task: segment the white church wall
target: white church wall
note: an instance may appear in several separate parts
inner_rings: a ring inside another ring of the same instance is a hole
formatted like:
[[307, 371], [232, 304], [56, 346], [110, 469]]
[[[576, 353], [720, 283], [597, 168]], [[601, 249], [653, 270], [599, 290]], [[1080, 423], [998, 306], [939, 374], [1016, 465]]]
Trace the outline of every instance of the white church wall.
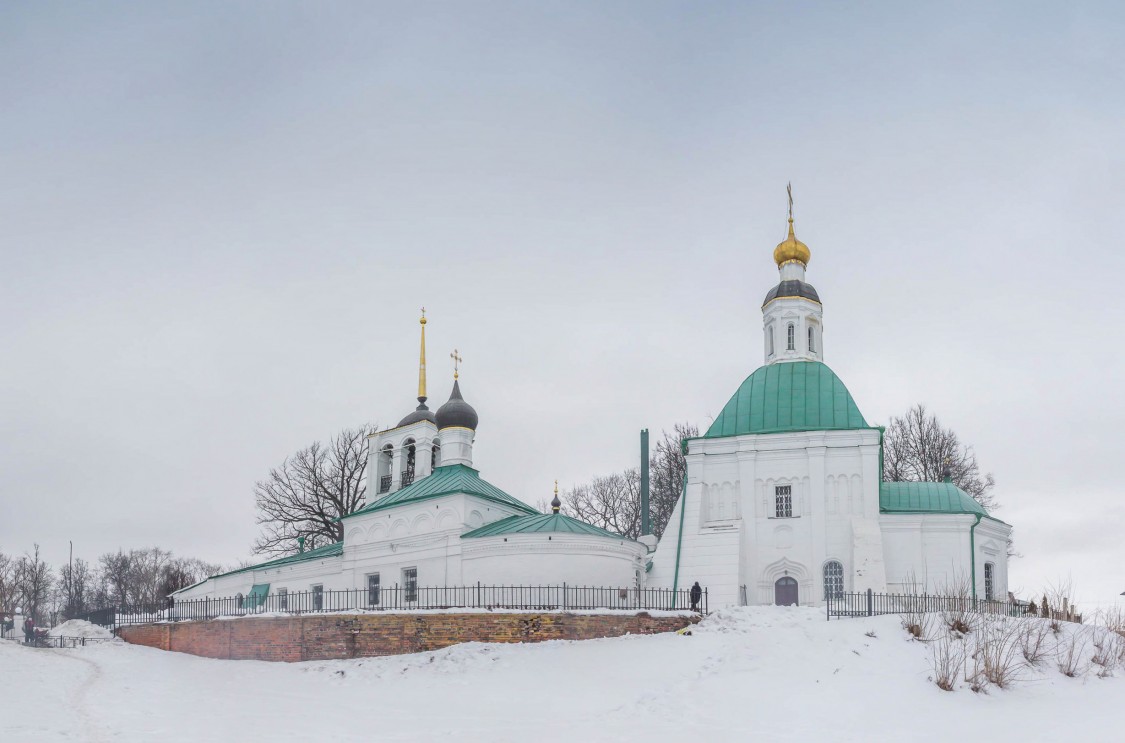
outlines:
[[[655, 554], [648, 584], [669, 587], [676, 581], [675, 559], [682, 507], [684, 525], [680, 555], [679, 585], [688, 587], [694, 579], [710, 589], [712, 606], [740, 603], [744, 585], [748, 603], [773, 604], [775, 581], [784, 576], [797, 579], [800, 604], [822, 603], [824, 566], [830, 560], [839, 560], [844, 570], [846, 588], [886, 590], [882, 543], [878, 523], [878, 430], [787, 433], [693, 440], [689, 441], [687, 503], [678, 503]], [[775, 500], [777, 486], [791, 487], [792, 516], [778, 516]], [[729, 498], [737, 494], [737, 505], [731, 508]]]
[[270, 592], [275, 593], [277, 588], [285, 587], [292, 591], [309, 591], [314, 584], [321, 584], [326, 591], [350, 588], [341, 572], [342, 558], [335, 556], [275, 567], [244, 571], [207, 580], [191, 588], [176, 594], [176, 600], [233, 597], [239, 594], [246, 595], [254, 584], [270, 584]]
[[620, 588], [633, 588], [643, 581], [643, 558], [646, 553], [644, 546], [630, 540], [613, 540], [599, 536], [562, 533], [536, 533], [532, 534], [513, 534], [463, 540], [462, 560], [466, 584], [534, 586], [590, 586]]
[[967, 514], [883, 514], [880, 519], [885, 549], [889, 591], [904, 593], [914, 591], [941, 594], [953, 592], [963, 585], [971, 585], [974, 566], [972, 547], [975, 541], [977, 598], [985, 598], [985, 563], [994, 564], [994, 599], [1006, 600], [1008, 590], [1006, 549], [1010, 526], [990, 519], [982, 519], [975, 529], [975, 540], [969, 536], [977, 517]]

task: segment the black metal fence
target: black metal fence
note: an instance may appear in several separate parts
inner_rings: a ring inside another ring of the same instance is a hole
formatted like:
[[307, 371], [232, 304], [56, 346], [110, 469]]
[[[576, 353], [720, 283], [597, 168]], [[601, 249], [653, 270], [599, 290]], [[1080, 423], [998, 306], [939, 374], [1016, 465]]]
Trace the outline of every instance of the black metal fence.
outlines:
[[43, 648], [73, 648], [102, 643], [116, 639], [112, 637], [103, 638], [97, 637], [63, 636], [51, 636], [41, 629], [32, 640], [25, 639], [22, 633], [0, 641], [1, 642], [13, 642]]
[[991, 614], [1018, 617], [1027, 614], [1026, 606], [1006, 601], [983, 600], [966, 596], [946, 596], [922, 594], [882, 594], [869, 591], [860, 593], [841, 593], [831, 594], [825, 599], [827, 618], [860, 617], [892, 614], [949, 612]]
[[199, 620], [252, 615], [366, 611], [404, 611], [460, 609], [541, 611], [584, 611], [606, 609], [637, 611], [654, 610], [691, 610], [706, 614], [708, 610], [708, 593], [704, 589], [697, 604], [693, 604], [689, 590], [619, 588], [563, 585], [557, 586], [486, 586], [478, 584], [470, 586], [438, 587], [392, 587], [363, 589], [273, 592], [263, 596], [251, 593], [229, 597], [170, 600], [164, 605], [155, 607], [118, 607], [99, 610], [80, 617], [93, 623], [112, 628], [123, 625]]

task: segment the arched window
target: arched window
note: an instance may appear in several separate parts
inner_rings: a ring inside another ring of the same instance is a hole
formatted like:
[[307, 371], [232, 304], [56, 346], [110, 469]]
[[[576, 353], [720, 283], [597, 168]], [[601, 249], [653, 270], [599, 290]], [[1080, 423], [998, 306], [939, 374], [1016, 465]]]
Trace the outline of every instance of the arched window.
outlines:
[[831, 560], [824, 564], [824, 591], [826, 600], [841, 597], [844, 591], [843, 570], [842, 565], [839, 561]]
[[773, 356], [775, 352], [774, 327], [771, 325], [768, 330], [768, 352], [769, 356]]
[[379, 495], [390, 491], [392, 480], [393, 449], [391, 444], [386, 444], [378, 455], [378, 473], [379, 477], [378, 488]]
[[406, 453], [401, 480], [401, 486], [405, 487], [413, 483], [415, 474], [416, 458], [416, 446], [413, 439], [409, 439], [405, 444]]
[[810, 326], [808, 329], [808, 349], [810, 353], [815, 353], [814, 329]]
[[440, 464], [441, 459], [440, 454], [441, 445], [439, 440], [435, 440], [432, 445], [431, 464], [431, 470], [436, 469]]
[[790, 323], [787, 328], [787, 350], [791, 351], [795, 350], [795, 328], [794, 324]]
[[989, 601], [995, 600], [994, 565], [991, 561], [984, 564], [984, 577], [985, 599]]

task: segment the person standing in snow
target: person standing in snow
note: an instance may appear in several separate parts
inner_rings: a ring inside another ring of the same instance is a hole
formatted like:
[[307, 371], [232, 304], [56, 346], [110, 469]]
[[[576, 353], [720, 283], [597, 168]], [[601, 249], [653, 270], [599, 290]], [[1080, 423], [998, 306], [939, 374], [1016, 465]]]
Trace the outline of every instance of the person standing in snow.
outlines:
[[696, 581], [690, 590], [691, 610], [697, 612], [699, 611], [699, 605], [702, 594], [702, 590], [698, 581]]
[[25, 644], [33, 644], [34, 638], [34, 623], [30, 615], [28, 616], [23, 623], [23, 629], [25, 637]]

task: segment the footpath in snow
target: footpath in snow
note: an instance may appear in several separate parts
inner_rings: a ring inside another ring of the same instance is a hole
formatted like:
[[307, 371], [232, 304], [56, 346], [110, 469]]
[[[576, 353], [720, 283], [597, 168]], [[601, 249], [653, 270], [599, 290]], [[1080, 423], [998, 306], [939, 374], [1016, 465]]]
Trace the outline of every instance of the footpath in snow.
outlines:
[[[416, 655], [293, 664], [213, 660], [113, 642], [66, 650], [34, 649], [0, 641], [0, 667], [7, 682], [0, 698], [0, 741], [61, 741], [422, 741], [453, 737], [459, 741], [878, 741], [1119, 741], [1125, 736], [1125, 665], [1103, 679], [1095, 666], [1072, 679], [1060, 673], [1054, 653], [1022, 669], [1007, 690], [988, 685], [975, 694], [961, 678], [950, 693], [933, 684], [932, 653], [937, 644], [911, 641], [898, 616], [826, 621], [820, 610], [766, 607], [720, 611], [697, 626], [690, 636], [672, 634], [518, 645], [470, 643]], [[1063, 646], [1069, 633], [1095, 630], [1064, 624]]]

